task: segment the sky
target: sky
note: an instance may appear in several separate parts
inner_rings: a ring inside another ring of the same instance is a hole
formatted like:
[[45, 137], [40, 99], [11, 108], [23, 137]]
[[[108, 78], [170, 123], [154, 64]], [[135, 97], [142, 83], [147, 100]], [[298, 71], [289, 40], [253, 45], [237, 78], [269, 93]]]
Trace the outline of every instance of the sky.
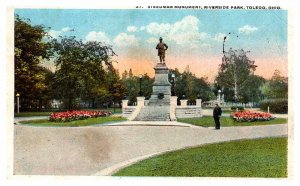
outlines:
[[248, 56], [258, 67], [254, 74], [270, 79], [276, 69], [280, 70], [282, 75], [287, 76], [288, 62], [287, 56], [288, 26], [286, 10], [207, 10], [141, 9], [99, 9], [95, 10], [87, 9], [16, 9], [14, 13], [24, 18], [29, 18], [33, 25], [44, 25], [47, 29], [48, 33], [53, 37], [64, 36], [73, 36], [84, 41], [89, 41], [93, 40], [105, 43], [111, 45], [118, 56], [113, 59], [117, 62], [113, 65], [121, 72], [131, 69], [135, 75], [147, 73], [152, 77], [154, 74], [153, 66], [159, 61], [155, 47], [158, 42], [159, 37], [163, 37], [164, 41], [169, 47], [166, 53], [166, 63], [169, 68], [177, 68], [182, 72], [188, 67], [190, 71], [194, 73], [199, 77], [208, 77], [208, 80], [212, 82], [218, 72], [218, 67], [221, 62], [223, 46], [223, 37], [227, 37], [225, 44], [225, 52], [230, 48], [237, 49], [243, 49], [250, 52]]

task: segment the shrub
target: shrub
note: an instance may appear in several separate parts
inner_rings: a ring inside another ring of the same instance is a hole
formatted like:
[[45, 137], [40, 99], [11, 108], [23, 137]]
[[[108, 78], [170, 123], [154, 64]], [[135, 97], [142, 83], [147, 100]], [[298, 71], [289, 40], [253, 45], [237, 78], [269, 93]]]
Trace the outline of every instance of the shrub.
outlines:
[[266, 111], [268, 110], [268, 106], [269, 106], [270, 112], [273, 113], [288, 113], [288, 99], [284, 99], [285, 98], [281, 99], [274, 99], [264, 100], [260, 102], [260, 109]]
[[244, 110], [244, 107], [240, 106], [235, 107], [237, 106], [232, 106], [231, 109], [233, 111], [237, 111], [238, 108], [239, 111]]

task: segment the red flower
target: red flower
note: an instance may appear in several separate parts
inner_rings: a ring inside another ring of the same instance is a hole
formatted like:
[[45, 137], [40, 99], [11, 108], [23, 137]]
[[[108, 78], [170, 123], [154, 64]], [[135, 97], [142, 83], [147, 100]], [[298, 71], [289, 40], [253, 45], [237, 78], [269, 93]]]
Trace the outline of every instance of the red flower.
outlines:
[[58, 121], [56, 122], [63, 121], [71, 121], [76, 120], [85, 119], [93, 117], [100, 117], [107, 116], [111, 115], [111, 112], [103, 111], [93, 111], [75, 110], [75, 111], [57, 112], [51, 113], [49, 119], [51, 121]]
[[274, 119], [274, 118], [271, 114], [263, 112], [257, 112], [246, 110], [244, 111], [239, 111], [235, 112], [231, 115], [235, 121], [264, 121]]

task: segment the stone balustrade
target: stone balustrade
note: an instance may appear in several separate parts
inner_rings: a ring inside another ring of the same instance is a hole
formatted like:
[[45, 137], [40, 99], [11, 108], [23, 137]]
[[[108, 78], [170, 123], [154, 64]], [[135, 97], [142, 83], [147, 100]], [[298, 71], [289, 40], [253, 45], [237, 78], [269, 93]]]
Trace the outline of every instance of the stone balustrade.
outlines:
[[[200, 99], [196, 99], [196, 105], [187, 105], [187, 100], [180, 100], [181, 105], [177, 105], [177, 96], [171, 96], [170, 101], [170, 120], [173, 121], [177, 119], [178, 118], [189, 118], [202, 117], [202, 106], [201, 108], [202, 100]], [[143, 107], [148, 105], [149, 100], [145, 100], [144, 97], [137, 97], [137, 105], [135, 106], [128, 106], [128, 100], [122, 100], [122, 116], [130, 120], [133, 120], [140, 112], [140, 111]]]

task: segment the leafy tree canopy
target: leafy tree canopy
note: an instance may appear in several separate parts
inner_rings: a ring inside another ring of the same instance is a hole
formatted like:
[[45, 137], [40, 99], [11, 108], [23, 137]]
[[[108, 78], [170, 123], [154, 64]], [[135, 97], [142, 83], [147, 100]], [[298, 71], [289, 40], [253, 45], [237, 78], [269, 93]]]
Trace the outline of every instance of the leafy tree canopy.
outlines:
[[15, 46], [14, 51], [15, 51], [14, 55], [15, 85], [15, 92], [20, 94], [21, 98], [21, 108], [29, 107], [33, 107], [32, 102], [38, 99], [42, 99], [43, 97], [47, 97], [48, 91], [47, 91], [48, 76], [51, 76], [51, 71], [48, 70], [40, 66], [41, 61], [44, 59], [49, 59], [52, 54], [51, 49], [51, 45], [44, 39], [48, 37], [46, 29], [43, 25], [37, 25], [33, 26], [29, 20], [22, 19], [17, 15], [15, 15], [14, 26], [15, 30], [14, 35]]
[[266, 97], [267, 98], [271, 99], [282, 98], [287, 98], [288, 96], [288, 78], [283, 76], [281, 76], [281, 74], [279, 70], [275, 70], [275, 71], [272, 77], [265, 85], [262, 90], [263, 90], [263, 92]]

